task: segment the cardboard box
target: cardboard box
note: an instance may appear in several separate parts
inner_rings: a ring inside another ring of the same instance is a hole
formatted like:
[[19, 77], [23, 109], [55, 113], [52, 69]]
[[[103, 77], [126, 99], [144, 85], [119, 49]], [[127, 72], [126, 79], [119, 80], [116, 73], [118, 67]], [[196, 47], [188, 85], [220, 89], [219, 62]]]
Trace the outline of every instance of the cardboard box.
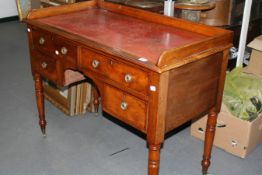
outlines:
[[251, 55], [249, 64], [247, 68], [246, 67], [246, 72], [252, 73], [257, 75], [262, 76], [262, 35], [258, 36], [260, 37], [255, 38], [252, 42], [248, 44], [248, 47], [252, 48], [252, 53]]
[[[244, 158], [251, 152], [262, 139], [262, 113], [254, 120], [251, 122], [240, 119], [234, 116], [230, 113], [225, 105], [222, 105], [222, 109], [218, 116], [214, 145], [234, 155]], [[262, 77], [262, 35], [253, 40], [248, 46], [252, 48], [252, 52], [249, 65], [245, 68], [245, 72], [251, 73]], [[205, 116], [193, 122], [191, 126], [191, 135], [204, 141], [206, 126], [207, 116]]]
[[[256, 146], [262, 139], [262, 113], [255, 120], [251, 122], [242, 120], [232, 115], [223, 104], [221, 111], [218, 117], [214, 145], [226, 151], [242, 158], [245, 158]], [[207, 116], [205, 116], [193, 122], [191, 126], [191, 135], [204, 141], [207, 120]]]

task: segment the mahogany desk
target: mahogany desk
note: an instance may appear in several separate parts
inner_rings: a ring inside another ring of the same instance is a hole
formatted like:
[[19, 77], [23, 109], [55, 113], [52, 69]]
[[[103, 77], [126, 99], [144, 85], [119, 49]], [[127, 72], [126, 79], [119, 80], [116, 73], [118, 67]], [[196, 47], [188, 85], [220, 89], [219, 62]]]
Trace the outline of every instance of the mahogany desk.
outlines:
[[43, 76], [60, 86], [64, 86], [66, 69], [80, 72], [94, 81], [101, 96], [103, 110], [140, 131], [146, 134], [149, 147], [148, 175], [158, 175], [160, 162], [160, 150], [166, 133], [194, 118], [209, 112], [209, 116], [202, 165], [205, 175], [210, 164], [211, 152], [215, 129], [217, 114], [220, 110], [221, 101], [228, 58], [228, 51], [231, 46], [232, 33], [225, 30], [210, 27], [178, 19], [166, 17], [153, 13], [100, 1], [89, 1], [75, 4], [32, 11], [27, 19], [32, 71], [35, 82], [35, 89], [39, 114], [39, 123], [44, 135], [46, 126], [42, 80]]

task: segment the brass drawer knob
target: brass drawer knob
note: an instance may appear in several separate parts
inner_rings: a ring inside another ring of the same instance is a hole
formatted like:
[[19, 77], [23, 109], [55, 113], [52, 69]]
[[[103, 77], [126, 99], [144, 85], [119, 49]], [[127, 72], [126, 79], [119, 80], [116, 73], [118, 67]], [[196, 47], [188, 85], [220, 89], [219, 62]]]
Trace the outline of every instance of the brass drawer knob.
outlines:
[[128, 83], [132, 82], [133, 78], [131, 74], [126, 74], [124, 78], [126, 80], [124, 81]]
[[62, 47], [61, 49], [61, 53], [64, 55], [66, 55], [68, 53], [68, 49], [66, 47]]
[[93, 68], [97, 68], [99, 66], [100, 62], [98, 60], [94, 59], [92, 62], [92, 66]]
[[46, 62], [43, 62], [41, 65], [43, 69], [46, 69], [48, 65]]
[[120, 106], [122, 110], [127, 110], [128, 106], [128, 103], [123, 101], [123, 103], [122, 101]]
[[40, 45], [43, 45], [45, 43], [45, 39], [42, 37], [40, 37], [39, 42]]

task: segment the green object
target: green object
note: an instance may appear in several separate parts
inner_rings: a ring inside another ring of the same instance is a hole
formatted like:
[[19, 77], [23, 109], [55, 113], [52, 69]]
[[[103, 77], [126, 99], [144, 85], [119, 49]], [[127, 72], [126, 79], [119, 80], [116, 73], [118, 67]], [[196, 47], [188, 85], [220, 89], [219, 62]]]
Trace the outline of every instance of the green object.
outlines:
[[245, 73], [244, 74], [242, 66], [238, 68], [235, 68], [234, 70], [227, 74], [225, 85], [225, 88], [223, 98], [223, 102], [227, 107], [232, 114], [237, 117], [244, 120], [251, 121], [255, 119], [262, 111], [262, 79], [254, 75]]

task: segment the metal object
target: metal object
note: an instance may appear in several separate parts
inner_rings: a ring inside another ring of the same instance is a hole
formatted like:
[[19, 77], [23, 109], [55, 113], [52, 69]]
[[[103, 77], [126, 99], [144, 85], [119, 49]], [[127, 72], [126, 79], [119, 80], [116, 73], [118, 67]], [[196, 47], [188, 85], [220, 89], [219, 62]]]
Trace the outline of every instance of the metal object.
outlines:
[[113, 65], [115, 63], [111, 60], [109, 61], [110, 65]]
[[175, 2], [171, 0], [165, 0], [164, 3], [164, 15], [173, 17], [174, 15], [174, 4]]
[[57, 50], [55, 50], [55, 54], [58, 55], [59, 55], [59, 51]]
[[[176, 2], [175, 7], [176, 9], [180, 9], [181, 11], [181, 15], [178, 16], [181, 17], [181, 18], [195, 22], [199, 22], [200, 20], [201, 11], [205, 11], [210, 10], [216, 7], [216, 3], [211, 2], [207, 1], [198, 1], [194, 0], [196, 1], [182, 1]], [[209, 3], [204, 3], [204, 2], [208, 2]]]
[[120, 106], [122, 110], [127, 110], [128, 106], [127, 102], [123, 101], [123, 103], [122, 101]]
[[186, 19], [194, 22], [198, 22], [200, 19], [200, 11], [186, 10], [182, 10], [182, 15], [181, 15], [183, 19]]
[[237, 60], [236, 67], [239, 67], [243, 65], [243, 61], [245, 49], [246, 45], [247, 35], [249, 25], [251, 9], [252, 5], [252, 0], [247, 0], [245, 3], [244, 11], [242, 21], [243, 19], [242, 23], [241, 34], [240, 33], [239, 48], [238, 46], [239, 50]]
[[196, 5], [200, 5], [205, 4], [210, 2], [210, 0], [177, 0], [176, 3], [178, 3], [186, 5], [192, 5], [192, 6]]
[[39, 42], [39, 44], [43, 45], [45, 43], [45, 39], [42, 37], [40, 37]]
[[140, 8], [145, 9], [154, 8], [163, 6], [161, 2], [147, 1], [140, 1], [142, 0], [136, 1], [132, 0], [128, 0], [123, 4], [129, 5], [131, 6]]
[[163, 2], [159, 1], [159, 2], [152, 0], [106, 0], [104, 1], [116, 3], [129, 6], [136, 8], [138, 8], [149, 11], [157, 13], [162, 13], [163, 9]]
[[156, 91], [156, 86], [151, 85], [150, 87], [150, 91]]
[[48, 65], [46, 62], [43, 62], [41, 65], [43, 69], [46, 69]]
[[46, 133], [46, 132], [45, 128], [41, 128], [41, 131], [44, 138], [47, 136]]
[[128, 83], [132, 82], [132, 78], [133, 79], [131, 74], [127, 73], [129, 74], [126, 74], [124, 78], [126, 80], [124, 81]]
[[147, 59], [142, 57], [138, 59], [139, 61], [143, 62], [147, 62], [149, 60]]
[[93, 68], [97, 68], [100, 64], [100, 62], [98, 60], [94, 59], [93, 58], [92, 64]]
[[68, 53], [68, 49], [66, 47], [62, 47], [61, 49], [61, 53], [64, 55], [66, 55]]

